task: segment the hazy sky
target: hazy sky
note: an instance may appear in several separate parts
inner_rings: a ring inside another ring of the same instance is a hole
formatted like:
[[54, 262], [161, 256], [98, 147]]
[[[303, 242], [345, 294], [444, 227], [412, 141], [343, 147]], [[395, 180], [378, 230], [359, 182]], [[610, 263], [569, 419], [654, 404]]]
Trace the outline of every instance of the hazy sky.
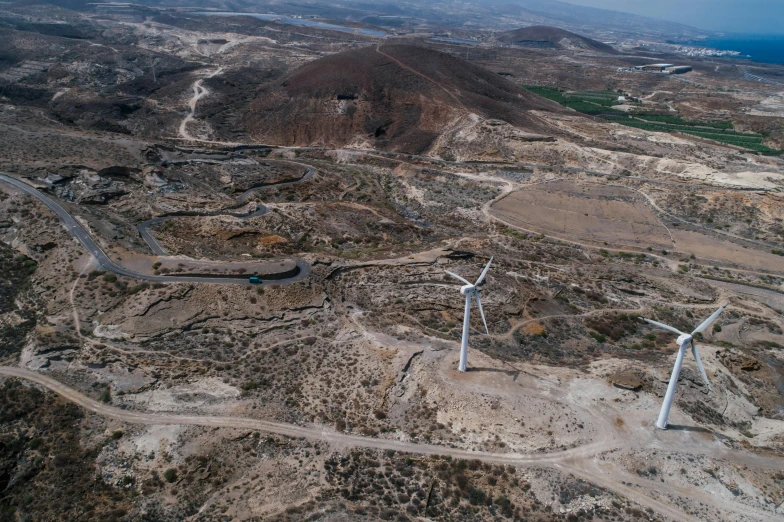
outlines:
[[709, 30], [763, 34], [784, 33], [784, 0], [621, 0], [563, 0], [569, 3], [637, 14], [678, 22], [695, 27]]

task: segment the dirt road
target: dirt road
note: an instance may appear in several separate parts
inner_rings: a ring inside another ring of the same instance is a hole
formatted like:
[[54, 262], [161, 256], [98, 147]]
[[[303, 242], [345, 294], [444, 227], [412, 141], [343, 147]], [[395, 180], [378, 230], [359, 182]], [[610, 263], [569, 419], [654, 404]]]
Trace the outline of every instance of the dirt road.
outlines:
[[[182, 121], [179, 127], [179, 136], [183, 139], [191, 141], [198, 141], [198, 139], [190, 134], [187, 129], [187, 124], [194, 120], [195, 113], [197, 102], [206, 96], [211, 92], [207, 88], [202, 85], [203, 79], [199, 79], [192, 85], [193, 95], [189, 101], [188, 104], [190, 111]], [[210, 73], [206, 78], [211, 78], [219, 74], [223, 71], [223, 67], [219, 67], [218, 69]]]
[[434, 455], [451, 455], [456, 458], [475, 459], [502, 464], [521, 465], [545, 465], [574, 458], [584, 458], [612, 448], [608, 442], [598, 442], [558, 452], [533, 454], [529, 455], [479, 452], [434, 445], [359, 436], [340, 433], [328, 428], [310, 427], [251, 418], [215, 416], [152, 414], [125, 410], [108, 405], [92, 399], [48, 376], [20, 368], [0, 366], [0, 375], [28, 380], [42, 386], [91, 412], [120, 421], [134, 424], [157, 425], [192, 425], [196, 426], [252, 429], [289, 437], [303, 437], [307, 439], [325, 441], [340, 447], [359, 447]]
[[468, 113], [470, 112], [455, 94], [437, 81], [407, 65], [396, 58], [386, 53], [381, 50], [383, 43], [379, 42], [376, 48], [376, 52], [391, 60], [400, 67], [416, 75], [437, 86], [455, 101]]
[[[42, 386], [87, 410], [111, 419], [134, 424], [155, 425], [182, 425], [250, 429], [290, 437], [297, 437], [327, 442], [336, 447], [356, 447], [432, 455], [448, 455], [454, 458], [477, 459], [486, 462], [524, 467], [551, 467], [599, 485], [673, 520], [696, 522], [700, 520], [675, 506], [642, 493], [648, 490], [647, 484], [639, 484], [637, 478], [629, 476], [607, 462], [598, 463], [597, 456], [610, 450], [629, 449], [639, 446], [641, 441], [624, 441], [625, 448], [619, 447], [619, 439], [604, 437], [599, 441], [561, 451], [529, 454], [473, 451], [434, 445], [350, 435], [315, 426], [300, 426], [292, 424], [241, 417], [155, 414], [124, 410], [94, 400], [50, 377], [17, 367], [0, 367], [0, 375], [28, 380]], [[710, 455], [719, 458], [726, 458], [749, 465], [775, 469], [784, 469], [784, 459], [763, 458], [752, 454], [713, 450], [707, 446], [686, 444], [676, 450], [689, 453]], [[723, 510], [754, 517], [760, 520], [778, 520], [776, 515], [748, 506], [727, 502], [719, 502]], [[656, 487], [676, 496], [691, 496], [692, 492], [657, 484]], [[702, 492], [693, 492], [701, 501], [706, 495]], [[660, 492], [650, 491], [658, 496]]]

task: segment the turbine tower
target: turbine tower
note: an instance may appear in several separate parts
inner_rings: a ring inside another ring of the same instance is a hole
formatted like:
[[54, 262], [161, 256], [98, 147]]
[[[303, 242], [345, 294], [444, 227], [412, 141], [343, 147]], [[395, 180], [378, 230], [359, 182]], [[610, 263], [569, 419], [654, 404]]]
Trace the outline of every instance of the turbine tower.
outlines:
[[672, 404], [687, 345], [691, 345], [691, 351], [695, 359], [703, 379], [707, 386], [709, 391], [712, 389], [699, 355], [697, 351], [693, 336], [698, 333], [702, 332], [715, 321], [718, 316], [726, 307], [729, 303], [724, 303], [719, 309], [712, 314], [704, 321], [690, 334], [684, 333], [671, 326], [645, 318], [643, 320], [662, 329], [678, 334], [677, 342], [679, 346], [679, 349], [660, 413], [655, 426], [660, 429], [666, 429], [668, 422], [668, 417]]
[[459, 367], [459, 371], [466, 372], [467, 352], [469, 331], [471, 304], [472, 298], [475, 297], [487, 334], [489, 332], [483, 311], [479, 293], [477, 286], [483, 281], [491, 265], [493, 258], [491, 258], [483, 270], [476, 282], [472, 284], [467, 280], [460, 276], [449, 271], [444, 271], [449, 275], [466, 284], [460, 288], [460, 293], [466, 297], [460, 356]]

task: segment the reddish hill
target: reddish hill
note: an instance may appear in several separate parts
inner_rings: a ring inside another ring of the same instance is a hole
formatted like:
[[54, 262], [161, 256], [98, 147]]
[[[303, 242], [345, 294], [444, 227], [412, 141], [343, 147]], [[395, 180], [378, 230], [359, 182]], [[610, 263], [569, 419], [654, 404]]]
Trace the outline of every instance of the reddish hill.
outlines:
[[501, 33], [496, 36], [499, 42], [512, 45], [565, 49], [587, 49], [610, 54], [619, 54], [616, 50], [607, 44], [558, 28], [547, 26], [531, 26]]
[[410, 45], [388, 44], [380, 48], [370, 47], [340, 53], [308, 63], [280, 81], [262, 88], [245, 117], [245, 126], [255, 140], [273, 144], [343, 146], [363, 138], [375, 147], [410, 152], [425, 151], [446, 127], [460, 116], [473, 113], [489, 119], [501, 119], [530, 132], [548, 133], [527, 111], [535, 109], [561, 112], [560, 106], [530, 93], [496, 74], [447, 54]]

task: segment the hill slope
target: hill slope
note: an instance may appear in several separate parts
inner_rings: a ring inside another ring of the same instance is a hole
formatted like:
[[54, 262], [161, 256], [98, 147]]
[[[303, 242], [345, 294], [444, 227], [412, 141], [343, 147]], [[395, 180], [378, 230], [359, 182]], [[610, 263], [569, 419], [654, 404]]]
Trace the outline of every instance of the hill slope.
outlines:
[[428, 148], [448, 124], [473, 113], [485, 119], [500, 119], [529, 132], [549, 132], [528, 110], [564, 111], [558, 105], [532, 94], [496, 74], [444, 53], [411, 45], [391, 44], [348, 51], [319, 59], [305, 65], [283, 79], [262, 87], [245, 117], [244, 125], [256, 141], [287, 145], [320, 145], [338, 147], [353, 143], [409, 152], [420, 152]]
[[618, 54], [616, 50], [608, 45], [566, 30], [548, 26], [531, 26], [523, 28], [499, 33], [497, 37], [499, 42], [512, 45], [556, 48], [561, 49], [584, 49], [597, 51], [610, 54]]

